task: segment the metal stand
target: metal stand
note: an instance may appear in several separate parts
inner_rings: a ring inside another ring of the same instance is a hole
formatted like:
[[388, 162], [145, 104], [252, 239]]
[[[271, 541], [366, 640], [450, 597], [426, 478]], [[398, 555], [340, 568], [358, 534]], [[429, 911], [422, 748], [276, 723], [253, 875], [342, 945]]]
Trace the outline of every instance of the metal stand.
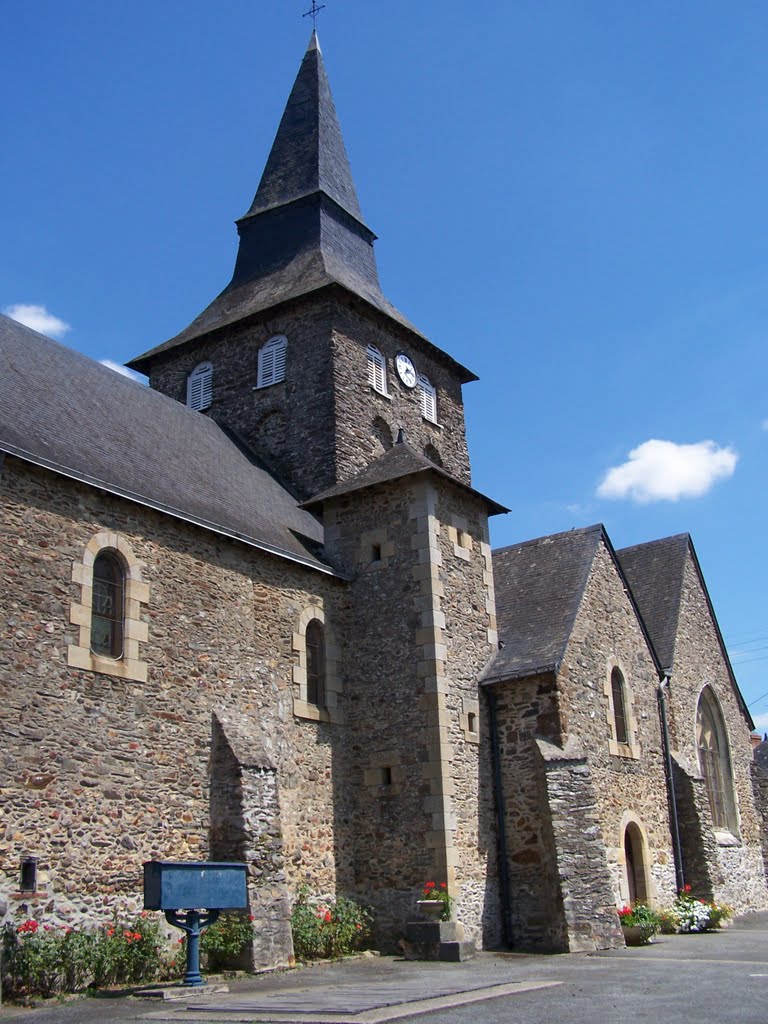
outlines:
[[209, 910], [204, 915], [195, 910], [189, 910], [182, 914], [175, 910], [165, 910], [165, 918], [169, 924], [182, 930], [187, 933], [187, 947], [186, 970], [183, 982], [183, 986], [199, 986], [207, 984], [200, 973], [200, 937], [204, 929], [218, 920], [221, 910]]

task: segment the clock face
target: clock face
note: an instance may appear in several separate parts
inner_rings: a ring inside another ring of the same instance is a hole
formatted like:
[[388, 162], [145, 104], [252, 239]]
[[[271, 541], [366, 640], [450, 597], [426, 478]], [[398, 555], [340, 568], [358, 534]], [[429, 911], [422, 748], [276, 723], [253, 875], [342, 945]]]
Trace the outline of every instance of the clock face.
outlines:
[[405, 386], [409, 388], [414, 388], [416, 384], [416, 371], [413, 363], [409, 357], [403, 353], [398, 353], [395, 360], [396, 371], [400, 379]]

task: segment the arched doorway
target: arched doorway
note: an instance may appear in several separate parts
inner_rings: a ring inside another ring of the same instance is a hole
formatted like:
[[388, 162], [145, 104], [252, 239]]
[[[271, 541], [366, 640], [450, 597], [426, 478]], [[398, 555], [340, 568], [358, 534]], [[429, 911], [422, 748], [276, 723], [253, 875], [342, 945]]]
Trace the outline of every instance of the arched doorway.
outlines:
[[630, 904], [647, 900], [648, 896], [646, 873], [646, 863], [643, 837], [639, 827], [634, 822], [630, 822], [627, 826], [624, 833], [624, 849], [627, 885]]

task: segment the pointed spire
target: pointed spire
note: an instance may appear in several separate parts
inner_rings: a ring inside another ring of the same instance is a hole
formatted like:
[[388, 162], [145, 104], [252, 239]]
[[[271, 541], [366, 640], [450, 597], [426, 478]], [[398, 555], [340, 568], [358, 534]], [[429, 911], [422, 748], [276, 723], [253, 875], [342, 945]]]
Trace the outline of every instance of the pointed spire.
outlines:
[[307, 53], [313, 50], [316, 50], [320, 53], [322, 53], [321, 47], [320, 47], [318, 35], [316, 30], [313, 30], [307, 49]]
[[260, 183], [246, 218], [318, 192], [323, 192], [360, 223], [363, 219], [316, 32], [314, 30], [289, 98]]

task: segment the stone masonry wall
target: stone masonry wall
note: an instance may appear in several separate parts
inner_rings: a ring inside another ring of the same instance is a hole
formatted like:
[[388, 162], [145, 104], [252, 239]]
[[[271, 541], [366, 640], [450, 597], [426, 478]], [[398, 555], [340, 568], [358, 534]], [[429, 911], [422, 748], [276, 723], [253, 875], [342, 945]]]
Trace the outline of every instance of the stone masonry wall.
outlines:
[[[0, 696], [3, 732], [0, 846], [0, 908], [6, 914], [46, 914], [62, 921], [102, 920], [114, 905], [140, 906], [141, 864], [146, 859], [203, 859], [209, 852], [209, 760], [213, 709], [235, 710], [248, 724], [255, 747], [269, 753], [280, 787], [279, 799], [287, 881], [291, 892], [304, 880], [314, 889], [333, 894], [337, 884], [337, 851], [344, 848], [345, 796], [333, 784], [344, 741], [343, 727], [293, 718], [293, 625], [308, 604], [324, 604], [329, 617], [336, 617], [345, 587], [337, 580], [227, 541], [156, 513], [8, 459], [0, 479], [2, 585], [0, 615], [6, 639], [0, 649]], [[71, 572], [91, 537], [104, 529], [125, 537], [140, 560], [150, 595], [143, 612], [149, 639], [140, 646], [149, 671], [146, 684], [66, 667], [66, 650], [77, 629], [70, 622], [70, 607], [80, 596]], [[39, 857], [40, 881], [37, 894], [19, 893], [19, 860], [24, 854]]]
[[478, 680], [497, 647], [497, 639], [491, 553], [486, 512], [478, 500], [451, 487], [438, 491], [435, 528], [439, 573], [435, 590], [440, 599], [436, 612], [434, 642], [444, 650], [443, 701], [446, 746], [444, 752], [455, 832], [453, 842], [455, 875], [456, 915], [464, 926], [467, 936], [490, 947], [500, 942], [501, 913], [498, 898], [498, 862], [487, 707], [479, 701]]
[[[768, 877], [768, 766], [765, 762], [768, 750], [763, 749], [755, 753], [755, 761], [752, 766], [753, 788], [757, 808], [762, 817], [763, 825], [761, 832], [763, 860], [765, 871]], [[758, 752], [762, 755], [758, 760]]]
[[270, 968], [286, 964], [294, 955], [290, 922], [291, 902], [285, 870], [277, 776], [277, 771], [264, 751], [254, 746], [252, 733], [246, 720], [233, 713], [221, 717], [214, 711], [210, 764], [210, 806], [209, 853], [212, 860], [244, 862], [248, 865], [248, 884], [250, 912], [254, 925], [254, 941], [239, 962], [231, 965], [249, 970]]
[[[686, 560], [669, 696], [671, 711], [671, 740], [679, 761], [687, 766], [692, 778], [699, 776], [695, 731], [696, 714], [701, 691], [706, 684], [714, 691], [721, 709], [728, 738], [739, 824], [737, 836], [714, 831], [717, 862], [708, 864], [708, 873], [712, 881], [714, 899], [732, 905], [737, 913], [765, 909], [768, 905], [762, 850], [763, 818], [756, 806], [752, 780], [752, 749], [750, 737], [751, 728], [739, 704], [719, 645], [716, 631], [691, 553]], [[710, 822], [703, 822], [701, 827], [713, 832]]]
[[599, 808], [588, 759], [583, 755], [577, 742], [570, 740], [565, 750], [543, 741], [538, 741], [537, 748], [542, 759], [553, 844], [556, 852], [560, 902], [564, 921], [565, 949], [574, 952], [625, 946], [614, 902], [615, 896], [607, 862]]
[[[213, 402], [207, 413], [239, 434], [278, 477], [301, 499], [308, 498], [355, 474], [381, 453], [381, 419], [386, 423], [393, 441], [402, 425], [411, 444], [422, 449], [432, 444], [447, 469], [468, 482], [470, 473], [460, 384], [448, 364], [404, 328], [367, 310], [363, 305], [327, 294], [302, 300], [218, 331], [158, 358], [151, 372], [150, 386], [184, 404], [188, 374], [203, 360], [213, 364]], [[426, 374], [437, 389], [439, 427], [421, 417], [418, 390], [403, 388], [394, 371], [394, 357], [400, 350], [410, 355], [418, 371]], [[274, 335], [287, 336], [285, 381], [265, 388], [256, 388], [259, 349]], [[389, 398], [380, 395], [368, 385], [366, 351], [368, 343], [380, 348], [387, 361]]]
[[[335, 428], [332, 392], [331, 333], [335, 304], [327, 295], [324, 299], [307, 300], [231, 326], [160, 357], [151, 370], [150, 386], [182, 403], [186, 402], [187, 375], [203, 360], [213, 363], [213, 400], [207, 415], [228, 426], [246, 441], [272, 471], [303, 500], [331, 486], [336, 480]], [[285, 381], [265, 388], [256, 388], [259, 350], [274, 335], [287, 336]]]
[[[446, 881], [458, 898], [457, 910], [469, 936], [480, 941], [498, 927], [493, 891], [493, 848], [485, 809], [490, 808], [490, 795], [481, 779], [480, 749], [474, 735], [468, 739], [462, 726], [471, 712], [478, 730], [477, 676], [490, 654], [487, 565], [479, 543], [483, 535], [477, 510], [466, 534], [474, 530], [474, 550], [456, 566], [444, 562], [443, 540], [448, 530], [439, 515], [447, 513], [433, 480], [420, 476], [344, 496], [325, 506], [326, 547], [352, 577], [343, 623], [350, 761], [349, 777], [358, 799], [354, 815], [354, 884], [361, 898], [376, 907], [380, 941], [392, 945], [403, 933], [403, 923], [415, 915], [415, 901], [426, 881]], [[459, 610], [475, 625], [458, 622]], [[478, 795], [482, 820], [478, 827]]]
[[537, 747], [537, 739], [544, 738], [557, 745], [561, 739], [558, 691], [553, 675], [542, 675], [493, 686], [497, 707], [499, 752], [503, 794], [506, 844], [505, 853], [510, 884], [510, 928], [513, 948], [525, 949], [562, 950], [568, 948], [552, 824], [542, 760]]
[[[393, 441], [402, 427], [409, 444], [435, 459], [435, 451], [443, 467], [463, 481], [470, 483], [470, 469], [461, 385], [447, 362], [439, 359], [413, 335], [395, 324], [368, 315], [360, 305], [350, 306], [338, 304], [333, 326], [335, 418], [338, 441], [338, 479], [350, 478], [381, 453], [373, 427], [374, 419], [381, 419], [388, 425]], [[399, 351], [411, 357], [417, 373], [426, 375], [437, 390], [437, 417], [440, 424], [434, 424], [422, 417], [418, 387], [409, 390], [399, 381], [393, 361]], [[388, 398], [373, 390], [367, 383], [366, 349], [369, 344], [379, 349], [386, 361]]]
[[[647, 895], [652, 900], [666, 906], [673, 901], [676, 889], [666, 781], [657, 698], [658, 674], [636, 614], [608, 549], [602, 541], [596, 554], [558, 678], [566, 717], [566, 736], [575, 737], [587, 755], [617, 906], [629, 901], [624, 848], [624, 831], [629, 822], [637, 825], [643, 837]], [[619, 667], [624, 678], [630, 744], [615, 745], [609, 692], [612, 667]]]

